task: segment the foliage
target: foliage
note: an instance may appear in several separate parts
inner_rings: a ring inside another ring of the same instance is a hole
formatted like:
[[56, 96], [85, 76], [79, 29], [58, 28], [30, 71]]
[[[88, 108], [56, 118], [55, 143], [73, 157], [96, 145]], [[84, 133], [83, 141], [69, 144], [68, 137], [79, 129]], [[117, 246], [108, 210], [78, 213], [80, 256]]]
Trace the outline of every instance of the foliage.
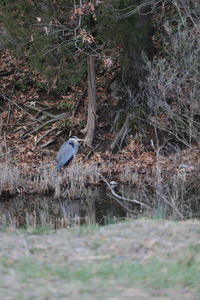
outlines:
[[75, 85], [81, 82], [84, 78], [86, 74], [86, 63], [85, 54], [92, 52], [97, 56], [101, 55], [105, 60], [109, 54], [109, 48], [116, 46], [123, 45], [127, 37], [133, 28], [133, 18], [126, 19], [125, 21], [118, 21], [116, 17], [117, 13], [133, 1], [124, 1], [120, 0], [116, 1], [110, 1], [106, 4], [100, 1], [94, 2], [83, 2], [81, 5], [78, 1], [67, 0], [53, 1], [47, 0], [41, 3], [35, 0], [31, 1], [19, 0], [9, 0], [1, 3], [1, 8], [2, 12], [1, 19], [2, 27], [4, 31], [4, 36], [7, 41], [7, 46], [14, 50], [16, 54], [22, 56], [25, 50], [28, 55], [30, 65], [39, 72], [43, 73], [50, 82], [53, 78], [59, 93], [66, 91], [69, 85]]
[[[76, 50], [74, 38], [74, 21], [69, 19], [72, 15], [73, 1], [60, 1], [52, 5], [52, 1], [47, 1], [40, 3], [37, 1], [8, 1], [2, 5], [3, 14], [2, 15], [2, 22], [5, 29], [8, 42], [8, 46], [14, 49], [16, 54], [21, 56], [25, 50], [27, 51], [30, 64], [35, 70], [44, 74], [48, 80], [56, 77], [58, 80], [58, 90], [66, 90], [69, 83], [70, 84], [75, 84], [80, 81], [81, 77], [85, 71], [84, 64], [80, 63], [81, 59], [80, 57], [76, 56]], [[81, 75], [76, 77], [72, 76], [72, 70], [75, 71], [72, 65], [76, 65], [76, 72], [73, 72]], [[66, 81], [64, 84], [61, 82]]]

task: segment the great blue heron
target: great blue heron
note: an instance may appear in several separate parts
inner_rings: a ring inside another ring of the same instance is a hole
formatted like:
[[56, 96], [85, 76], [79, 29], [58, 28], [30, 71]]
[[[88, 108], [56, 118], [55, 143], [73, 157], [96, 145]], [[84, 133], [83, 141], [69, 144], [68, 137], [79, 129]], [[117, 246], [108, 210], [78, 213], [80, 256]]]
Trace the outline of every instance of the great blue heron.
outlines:
[[57, 162], [57, 166], [56, 168], [58, 172], [62, 167], [63, 167], [68, 165], [75, 157], [77, 153], [79, 146], [79, 141], [81, 141], [82, 140], [75, 136], [72, 136], [69, 140], [62, 145], [57, 155], [57, 159], [56, 157]]

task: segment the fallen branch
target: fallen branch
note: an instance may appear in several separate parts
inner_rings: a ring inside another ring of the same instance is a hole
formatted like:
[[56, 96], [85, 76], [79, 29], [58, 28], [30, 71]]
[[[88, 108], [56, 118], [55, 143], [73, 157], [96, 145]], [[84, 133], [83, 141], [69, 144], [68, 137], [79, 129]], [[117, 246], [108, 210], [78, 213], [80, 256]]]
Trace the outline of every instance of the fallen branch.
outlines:
[[14, 105], [19, 109], [21, 110], [28, 115], [29, 115], [29, 116], [32, 120], [42, 123], [34, 117], [29, 113], [17, 104], [17, 103], [6, 96], [4, 94], [0, 93], [0, 98], [4, 99], [2, 100], [7, 100], [8, 102]]
[[56, 117], [52, 114], [46, 111], [46, 109], [41, 109], [35, 106], [31, 105], [23, 104], [24, 107], [37, 112], [40, 114], [42, 114], [46, 116], [47, 117], [55, 118], [53, 117]]
[[102, 174], [99, 173], [99, 175], [106, 184], [110, 190], [113, 196], [117, 198], [118, 199], [134, 203], [146, 208], [151, 210], [152, 208], [146, 204], [140, 201], [135, 199], [131, 199], [118, 195], [111, 186]]
[[112, 195], [110, 197], [116, 201], [118, 204], [119, 202], [119, 204], [123, 209], [124, 207], [125, 212], [129, 211], [128, 212], [129, 214], [133, 214], [135, 212], [132, 210], [126, 205], [128, 203], [124, 203], [120, 200]]
[[10, 71], [2, 70], [0, 70], [0, 77], [5, 77], [11, 75], [15, 73], [15, 69], [11, 69]]
[[44, 148], [48, 146], [53, 143], [54, 143], [56, 137], [57, 137], [61, 134], [63, 134], [61, 133], [65, 130], [61, 130], [56, 133], [54, 138], [45, 143], [40, 146], [40, 148]]
[[64, 113], [54, 116], [54, 118], [45, 122], [32, 130], [27, 132], [21, 136], [23, 137], [21, 138], [25, 138], [29, 135], [33, 133], [38, 131], [47, 125], [48, 125], [61, 120], [67, 118], [65, 117], [69, 117], [69, 113]]

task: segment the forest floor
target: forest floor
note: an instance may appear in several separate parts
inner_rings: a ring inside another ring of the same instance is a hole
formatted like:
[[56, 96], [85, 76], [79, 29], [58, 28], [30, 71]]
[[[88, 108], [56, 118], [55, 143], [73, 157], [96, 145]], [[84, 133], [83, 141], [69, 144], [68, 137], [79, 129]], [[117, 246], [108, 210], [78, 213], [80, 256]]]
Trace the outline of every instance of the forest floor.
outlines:
[[[1, 86], [0, 97], [0, 149], [1, 153], [0, 160], [0, 185], [1, 192], [21, 193], [25, 192], [32, 193], [49, 192], [48, 183], [43, 181], [56, 167], [56, 154], [61, 144], [73, 134], [83, 138], [81, 131], [85, 127], [86, 116], [87, 96], [82, 88], [74, 88], [60, 96], [55, 95], [56, 86], [52, 83], [48, 94], [47, 84], [43, 78], [29, 69], [26, 57], [19, 59], [14, 58], [10, 52], [6, 51], [1, 54], [0, 65], [0, 82]], [[110, 130], [113, 126], [116, 112], [120, 109], [119, 103], [106, 92], [106, 83], [114, 74], [107, 74], [107, 76], [97, 76], [98, 112], [96, 134], [93, 149], [88, 149], [81, 146], [76, 160], [86, 171], [92, 166], [98, 166], [98, 171], [110, 180], [115, 180], [122, 183], [130, 182], [134, 184], [145, 179], [155, 178], [159, 172], [170, 176], [195, 177], [199, 174], [200, 164], [200, 157], [199, 144], [197, 143], [187, 149], [183, 149], [169, 155], [160, 155], [151, 146], [151, 139], [155, 138], [151, 132], [145, 138], [149, 140], [148, 147], [135, 137], [127, 138], [124, 147], [116, 153], [112, 153], [109, 147], [120, 129]], [[38, 188], [33, 187], [34, 177]], [[42, 178], [41, 189], [38, 182]], [[49, 190], [55, 191], [54, 187]], [[113, 119], [113, 124], [109, 121]], [[47, 189], [43, 190], [45, 185]]]
[[53, 231], [43, 228], [38, 228], [22, 230], [1, 230], [0, 235], [1, 242], [0, 251], [0, 293], [4, 300], [45, 299], [68, 299], [72, 300], [79, 299], [102, 299], [122, 300], [143, 299], [147, 300], [160, 299], [164, 300], [173, 299], [187, 299], [200, 300], [200, 221], [184, 221], [179, 222], [156, 220], [141, 219], [102, 227], [94, 226], [85, 226]]

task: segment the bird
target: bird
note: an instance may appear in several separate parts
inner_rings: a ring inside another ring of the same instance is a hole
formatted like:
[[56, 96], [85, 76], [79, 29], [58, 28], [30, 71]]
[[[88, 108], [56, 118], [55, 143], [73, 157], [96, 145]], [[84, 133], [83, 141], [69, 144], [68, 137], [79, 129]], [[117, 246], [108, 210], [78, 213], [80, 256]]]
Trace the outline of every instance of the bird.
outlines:
[[55, 170], [60, 171], [62, 167], [69, 165], [69, 164], [75, 157], [77, 153], [79, 146], [79, 141], [83, 141], [82, 140], [75, 136], [71, 136], [73, 137], [70, 137], [68, 141], [67, 141], [61, 146], [56, 158], [57, 162], [57, 166]]

